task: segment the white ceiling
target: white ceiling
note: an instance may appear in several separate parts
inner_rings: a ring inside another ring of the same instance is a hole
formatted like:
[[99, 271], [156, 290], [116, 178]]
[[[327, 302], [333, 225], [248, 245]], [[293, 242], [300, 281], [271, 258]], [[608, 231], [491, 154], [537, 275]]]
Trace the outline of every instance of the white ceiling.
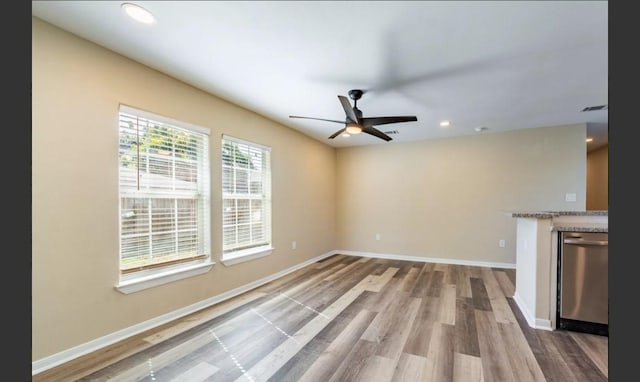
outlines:
[[[336, 147], [372, 144], [382, 144], [474, 134], [476, 127], [485, 126], [487, 133], [516, 129], [579, 123], [588, 123], [588, 133], [596, 135], [595, 146], [607, 139], [608, 111], [580, 112], [584, 107], [608, 104], [608, 3], [604, 1], [443, 1], [135, 1], [154, 14], [157, 23], [147, 26], [125, 17], [120, 1], [32, 1], [33, 15], [105, 47]], [[327, 139], [330, 135], [344, 126], [336, 123], [288, 118], [294, 115], [343, 120], [345, 115], [337, 97], [356, 87], [366, 92], [358, 104], [365, 117], [415, 115], [419, 121], [379, 126], [382, 131], [397, 130], [390, 143], [365, 134]], [[439, 122], [446, 119], [452, 121], [449, 128], [439, 128]]]

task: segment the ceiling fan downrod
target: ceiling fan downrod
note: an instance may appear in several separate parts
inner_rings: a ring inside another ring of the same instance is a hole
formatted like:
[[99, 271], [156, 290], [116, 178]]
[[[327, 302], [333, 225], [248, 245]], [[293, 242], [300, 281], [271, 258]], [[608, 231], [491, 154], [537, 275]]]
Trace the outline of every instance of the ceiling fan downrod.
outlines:
[[[353, 109], [358, 119], [362, 118], [362, 112], [361, 110], [357, 108], [357, 101], [361, 98], [364, 93], [364, 91], [359, 89], [351, 89], [353, 90], [349, 90], [348, 94], [351, 99], [354, 100], [354, 104]], [[359, 120], [354, 122], [359, 123]]]
[[364, 93], [365, 92], [359, 89], [353, 89], [348, 92], [349, 97], [354, 100], [354, 107], [358, 106], [357, 105], [357, 101], [361, 98]]

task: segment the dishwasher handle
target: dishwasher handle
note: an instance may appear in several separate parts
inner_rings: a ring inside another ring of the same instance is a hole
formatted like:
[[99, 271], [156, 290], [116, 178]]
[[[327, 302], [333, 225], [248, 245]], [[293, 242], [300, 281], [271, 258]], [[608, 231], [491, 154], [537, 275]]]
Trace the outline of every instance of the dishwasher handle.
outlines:
[[563, 240], [565, 244], [589, 245], [598, 246], [608, 246], [608, 240], [587, 240], [580, 238], [567, 238]]

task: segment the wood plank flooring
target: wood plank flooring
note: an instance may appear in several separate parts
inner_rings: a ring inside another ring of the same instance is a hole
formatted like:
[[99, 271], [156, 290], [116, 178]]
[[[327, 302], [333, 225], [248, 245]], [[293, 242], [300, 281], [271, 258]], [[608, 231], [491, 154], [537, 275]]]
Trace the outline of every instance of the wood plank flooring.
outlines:
[[493, 268], [425, 263], [335, 255], [234, 298], [33, 376], [33, 381], [271, 381], [365, 381], [369, 382], [422, 381], [519, 381], [608, 381], [608, 338], [573, 332], [536, 330], [529, 327], [511, 297], [514, 291], [515, 271]]

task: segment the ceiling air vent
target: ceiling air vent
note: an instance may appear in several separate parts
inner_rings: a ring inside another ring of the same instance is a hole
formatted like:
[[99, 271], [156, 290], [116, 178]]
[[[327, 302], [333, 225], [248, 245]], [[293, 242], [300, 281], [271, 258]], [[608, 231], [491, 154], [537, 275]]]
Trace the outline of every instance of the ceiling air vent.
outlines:
[[398, 130], [392, 130], [388, 131], [383, 132], [388, 135], [391, 134], [397, 134], [399, 133]]
[[595, 106], [585, 107], [582, 111], [582, 112], [591, 111], [602, 110], [606, 110], [608, 109], [608, 105], [598, 105], [600, 106]]

